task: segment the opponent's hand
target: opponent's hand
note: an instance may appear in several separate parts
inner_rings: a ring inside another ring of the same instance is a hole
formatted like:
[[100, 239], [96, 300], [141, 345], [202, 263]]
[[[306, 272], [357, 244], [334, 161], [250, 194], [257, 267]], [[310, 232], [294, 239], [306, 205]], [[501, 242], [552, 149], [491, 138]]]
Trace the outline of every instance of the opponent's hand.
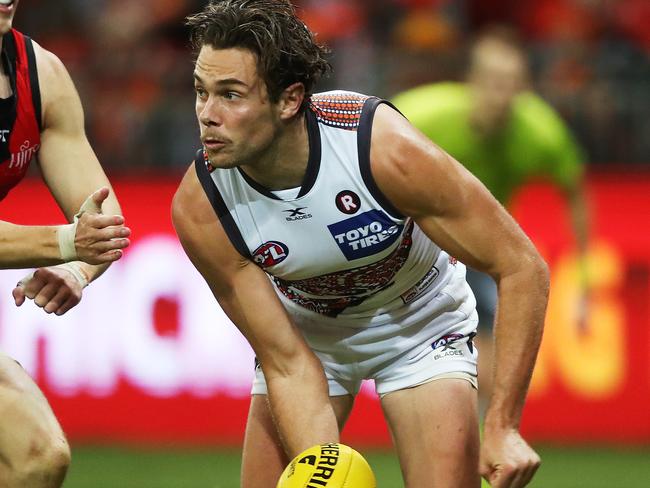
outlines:
[[124, 226], [124, 218], [118, 215], [108, 216], [97, 214], [83, 213], [78, 222], [75, 236], [76, 260], [95, 265], [112, 262], [121, 258], [123, 254], [122, 250], [130, 244], [128, 237], [130, 233], [130, 229]]
[[89, 264], [96, 265], [115, 261], [121, 258], [123, 254], [122, 250], [130, 244], [128, 237], [130, 233], [130, 228], [124, 226], [124, 218], [119, 215], [107, 216], [102, 214], [101, 206], [109, 194], [109, 188], [101, 188], [88, 197], [80, 209], [79, 213], [75, 216], [76, 230], [74, 237], [74, 244], [76, 255], [74, 260], [84, 261]]
[[83, 289], [86, 284], [71, 271], [63, 265], [40, 268], [22, 279], [16, 286], [12, 292], [16, 306], [20, 306], [25, 302], [25, 298], [31, 299], [48, 314], [53, 313], [57, 315], [62, 315], [79, 303], [81, 299]]
[[525, 441], [515, 429], [494, 431], [485, 431], [480, 457], [479, 469], [480, 473], [490, 484], [494, 488], [520, 488], [526, 486], [530, 481], [540, 465], [541, 461], [538, 455]]

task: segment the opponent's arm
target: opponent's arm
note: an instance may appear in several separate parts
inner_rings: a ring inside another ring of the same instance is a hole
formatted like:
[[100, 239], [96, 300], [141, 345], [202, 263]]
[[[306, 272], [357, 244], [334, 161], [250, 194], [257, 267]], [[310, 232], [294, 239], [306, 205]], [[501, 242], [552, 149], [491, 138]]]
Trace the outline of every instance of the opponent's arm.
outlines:
[[[100, 204], [103, 215], [89, 212], [82, 217], [83, 229], [78, 228], [75, 243], [78, 248], [92, 245], [102, 250], [105, 264], [94, 265], [79, 263], [90, 282], [106, 270], [110, 262], [120, 258], [123, 250], [128, 244], [129, 230], [123, 226], [124, 220], [117, 200], [109, 182], [87, 139], [84, 128], [84, 114], [78, 94], [64, 64], [53, 54], [34, 43], [35, 52], [41, 90], [43, 118], [43, 129], [38, 159], [43, 178], [70, 223], [87, 197], [101, 188], [109, 188], [109, 194]], [[86, 233], [80, 236], [82, 230]]]
[[465, 263], [492, 276], [498, 285], [499, 304], [495, 327], [496, 351], [494, 389], [484, 425], [484, 441], [481, 454], [481, 471], [495, 487], [522, 487], [532, 478], [540, 459], [518, 434], [520, 418], [541, 338], [549, 285], [548, 268], [530, 241], [510, 216], [479, 181], [461, 165], [437, 147], [388, 106], [382, 104], [377, 111], [372, 133], [371, 166], [373, 175], [379, 187], [394, 205], [406, 215], [412, 216], [428, 237], [442, 248]]
[[[19, 267], [43, 266], [63, 262], [65, 264], [40, 268], [20, 281], [13, 291], [15, 303], [20, 307], [28, 297], [48, 313], [63, 314], [80, 302], [83, 288], [107, 269], [108, 265], [122, 256], [122, 249], [128, 246], [130, 230], [123, 226], [124, 222], [119, 206], [108, 181], [85, 136], [83, 110], [74, 85], [61, 61], [55, 55], [34, 44], [41, 93], [43, 126], [38, 160], [45, 181], [66, 217], [72, 224], [58, 226], [55, 230], [58, 252], [52, 249], [53, 236], [50, 232], [41, 244], [26, 243], [27, 236], [39, 230], [13, 229], [12, 256], [5, 255], [5, 266]], [[43, 232], [52, 231], [46, 227]]]
[[35, 226], [19, 225], [4, 221], [0, 221], [0, 268], [5, 269], [44, 266], [62, 263], [63, 261], [60, 251], [57, 236], [59, 226]]
[[[55, 56], [34, 44], [41, 88], [43, 128], [41, 148], [38, 157], [47, 183], [70, 222], [87, 199], [85, 214], [75, 220], [75, 224], [52, 226], [26, 226], [0, 221], [0, 268], [17, 268], [47, 266], [78, 260], [93, 264], [109, 263], [121, 257], [121, 250], [129, 242], [118, 238], [128, 236], [128, 229], [122, 227], [123, 217], [119, 215], [93, 215], [104, 205], [110, 214], [119, 214], [119, 207], [114, 197], [109, 194], [109, 185], [85, 137], [83, 126], [83, 114], [77, 94], [65, 68]], [[90, 266], [83, 265], [85, 274], [92, 279], [104, 266], [95, 270]]]
[[302, 336], [285, 311], [266, 275], [259, 267], [239, 254], [230, 242], [200, 186], [193, 165], [186, 174], [173, 200], [172, 217], [177, 234], [188, 256], [207, 282], [221, 307], [250, 343], [262, 367], [267, 383], [271, 410], [289, 458], [313, 445], [325, 442], [337, 442], [339, 434], [334, 413], [329, 400], [328, 387], [321, 363], [305, 342]]
[[123, 224], [123, 217], [92, 215], [98, 212], [109, 193], [108, 188], [102, 188], [89, 196], [72, 224], [44, 226], [38, 225], [20, 225], [0, 220], [0, 269], [22, 268], [48, 266], [79, 260], [86, 263], [99, 264], [112, 262], [120, 257], [111, 248], [122, 245], [118, 242], [106, 242], [125, 231], [128, 235], [128, 230], [109, 227]]

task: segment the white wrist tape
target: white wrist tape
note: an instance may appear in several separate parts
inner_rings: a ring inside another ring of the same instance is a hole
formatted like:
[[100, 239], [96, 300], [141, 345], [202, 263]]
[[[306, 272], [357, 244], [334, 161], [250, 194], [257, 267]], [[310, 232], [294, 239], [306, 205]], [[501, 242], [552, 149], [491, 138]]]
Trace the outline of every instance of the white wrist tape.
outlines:
[[88, 277], [81, 267], [80, 262], [68, 262], [63, 264], [55, 266], [56, 267], [64, 269], [71, 273], [75, 278], [79, 282], [83, 288], [87, 287], [89, 283]]
[[78, 218], [75, 216], [74, 222], [66, 225], [62, 225], [57, 228], [57, 235], [61, 259], [66, 262], [77, 260], [77, 255], [75, 243], [76, 230], [78, 222]]
[[[70, 262], [59, 265], [53, 267], [58, 268], [64, 269], [71, 273], [77, 281], [81, 284], [82, 288], [88, 287], [89, 282], [89, 278], [85, 272], [82, 268], [79, 262]], [[18, 282], [16, 286], [21, 286], [25, 287], [34, 276], [34, 270]]]
[[75, 242], [76, 232], [79, 219], [84, 212], [98, 213], [102, 213], [101, 207], [96, 204], [91, 195], [83, 202], [78, 212], [74, 217], [73, 222], [69, 224], [59, 226], [57, 230], [57, 235], [61, 259], [66, 262], [74, 261], [78, 259]]

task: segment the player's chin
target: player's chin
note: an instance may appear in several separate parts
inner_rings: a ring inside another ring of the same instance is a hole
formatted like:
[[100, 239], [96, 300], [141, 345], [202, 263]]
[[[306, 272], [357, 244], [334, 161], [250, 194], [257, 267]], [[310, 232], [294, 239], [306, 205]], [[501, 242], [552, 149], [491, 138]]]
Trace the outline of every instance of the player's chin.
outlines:
[[212, 167], [222, 169], [226, 169], [233, 168], [239, 166], [237, 159], [233, 158], [223, 150], [211, 151], [208, 149], [207, 151], [209, 160]]

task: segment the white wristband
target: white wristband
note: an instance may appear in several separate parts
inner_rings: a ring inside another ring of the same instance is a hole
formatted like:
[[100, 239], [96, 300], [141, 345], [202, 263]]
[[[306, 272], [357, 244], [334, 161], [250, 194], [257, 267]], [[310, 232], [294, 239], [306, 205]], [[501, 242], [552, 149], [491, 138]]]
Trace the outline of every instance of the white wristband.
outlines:
[[75, 216], [74, 223], [58, 226], [57, 231], [57, 235], [61, 259], [66, 262], [77, 260], [77, 255], [75, 242], [76, 231], [78, 220]]
[[70, 272], [75, 278], [82, 286], [82, 288], [87, 287], [89, 283], [88, 278], [85, 272], [81, 268], [80, 264], [77, 262], [69, 262], [56, 266], [56, 267], [64, 269]]

